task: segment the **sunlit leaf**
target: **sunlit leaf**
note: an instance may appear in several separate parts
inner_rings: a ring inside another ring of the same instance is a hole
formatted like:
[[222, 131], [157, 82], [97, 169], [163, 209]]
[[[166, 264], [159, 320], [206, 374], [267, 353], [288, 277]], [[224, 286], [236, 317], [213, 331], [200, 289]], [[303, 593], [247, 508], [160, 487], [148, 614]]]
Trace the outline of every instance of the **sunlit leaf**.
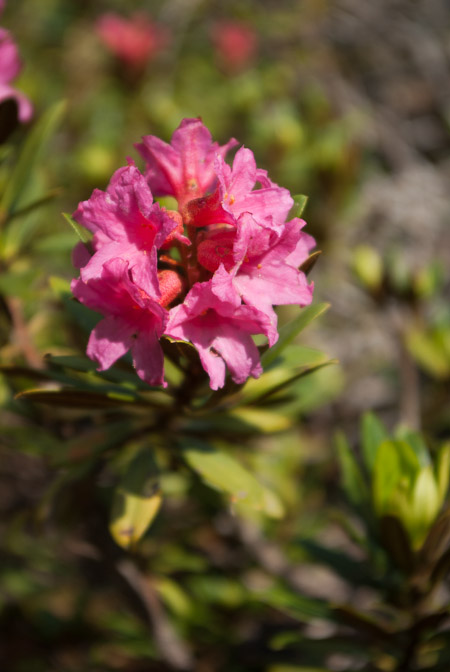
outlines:
[[72, 228], [75, 233], [81, 242], [87, 243], [91, 240], [92, 236], [85, 228], [80, 225], [67, 213], [62, 213], [63, 216]]
[[186, 439], [182, 444], [184, 458], [187, 464], [209, 485], [228, 495], [231, 503], [241, 507], [263, 512], [272, 517], [278, 518], [283, 515], [283, 508], [277, 497], [258, 482], [253, 475], [231, 456], [207, 444], [194, 439]]
[[450, 476], [450, 441], [441, 447], [438, 453], [436, 461], [436, 476], [440, 501], [443, 502], [447, 494], [449, 486]]
[[158, 481], [158, 473], [150, 452], [148, 450], [139, 452], [128, 465], [125, 473], [115, 491], [111, 513], [110, 528], [111, 535], [119, 546], [126, 549], [132, 548], [142, 537], [154, 519], [160, 508], [162, 499]]
[[104, 409], [123, 406], [149, 406], [145, 402], [136, 400], [134, 395], [125, 391], [112, 392], [105, 394], [84, 390], [80, 390], [68, 388], [60, 389], [32, 389], [21, 392], [17, 395], [17, 399], [23, 399], [38, 403], [70, 408], [93, 409]]
[[308, 200], [308, 196], [301, 194], [293, 196], [294, 204], [289, 213], [288, 218], [289, 220], [296, 217], [301, 217], [307, 204]]
[[410, 527], [413, 540], [416, 546], [421, 544], [431, 524], [435, 519], [440, 508], [440, 500], [438, 490], [431, 465], [421, 469], [413, 488], [411, 501], [410, 518]]
[[276, 344], [262, 355], [261, 362], [264, 369], [270, 365], [279, 355], [287, 345], [289, 345], [304, 328], [320, 315], [328, 309], [329, 304], [323, 303], [319, 304], [314, 304], [302, 309], [299, 315], [290, 322], [282, 327], [279, 331], [279, 338]]

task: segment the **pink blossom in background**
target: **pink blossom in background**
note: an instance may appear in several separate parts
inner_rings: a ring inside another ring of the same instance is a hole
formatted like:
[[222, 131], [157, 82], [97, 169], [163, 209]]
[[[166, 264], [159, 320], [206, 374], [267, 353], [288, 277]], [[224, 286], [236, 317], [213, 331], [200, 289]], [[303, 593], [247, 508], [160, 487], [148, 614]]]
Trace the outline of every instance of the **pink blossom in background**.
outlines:
[[[25, 123], [31, 119], [33, 112], [32, 105], [26, 96], [11, 86], [11, 82], [18, 76], [22, 67], [18, 50], [16, 45], [10, 33], [6, 29], [0, 28], [0, 103], [11, 98], [16, 101], [18, 109], [18, 117], [20, 122]], [[0, 10], [4, 7], [1, 5]]]
[[140, 70], [159, 53], [166, 45], [169, 39], [166, 29], [154, 22], [145, 13], [135, 13], [131, 17], [126, 18], [114, 13], [107, 13], [99, 17], [96, 23], [96, 31], [101, 41], [117, 58], [129, 66]]
[[[293, 201], [288, 191], [270, 180], [266, 171], [257, 168], [253, 153], [247, 148], [238, 149], [231, 168], [224, 160], [227, 151], [237, 143], [233, 140], [220, 147], [199, 119], [185, 119], [174, 133], [170, 145], [153, 136], [145, 136], [137, 147], [146, 162], [145, 177], [132, 162], [115, 172], [106, 191], [95, 190], [90, 199], [79, 204], [73, 217], [94, 234], [91, 247], [80, 244], [74, 251], [74, 263], [80, 270], [80, 278], [73, 281], [73, 292], [79, 300], [105, 316], [90, 336], [87, 353], [104, 370], [130, 349], [138, 375], [151, 384], [163, 384], [163, 360], [159, 339], [165, 335], [174, 340], [189, 341], [196, 348], [213, 390], [224, 386], [227, 369], [235, 383], [242, 384], [249, 376], [258, 377], [262, 372], [258, 350], [251, 336], [264, 334], [270, 347], [278, 340], [276, 305], [308, 305], [312, 299], [313, 288], [299, 268], [314, 245], [312, 237], [302, 231], [306, 222], [297, 218], [287, 220]], [[153, 194], [174, 196], [178, 201], [179, 211], [168, 211], [153, 202]]]
[[255, 58], [258, 48], [258, 36], [254, 29], [248, 24], [238, 21], [220, 21], [215, 24], [211, 32], [211, 37], [219, 64], [228, 71], [233, 73], [238, 72], [248, 67]]

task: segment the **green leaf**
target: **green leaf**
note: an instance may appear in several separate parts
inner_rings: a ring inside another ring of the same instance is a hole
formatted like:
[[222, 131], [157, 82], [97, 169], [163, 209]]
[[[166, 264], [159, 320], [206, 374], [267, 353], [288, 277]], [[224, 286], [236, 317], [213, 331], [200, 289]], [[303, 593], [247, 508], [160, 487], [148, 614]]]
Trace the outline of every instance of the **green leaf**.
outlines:
[[335, 608], [334, 610], [338, 621], [346, 625], [353, 627], [356, 631], [368, 636], [372, 639], [384, 641], [389, 641], [392, 637], [392, 632], [385, 628], [384, 624], [380, 623], [366, 613], [358, 611], [352, 607], [344, 605]]
[[361, 445], [364, 462], [370, 473], [373, 468], [377, 451], [380, 445], [388, 436], [385, 427], [377, 417], [372, 413], [368, 412], [363, 415], [362, 421], [361, 432], [362, 441]]
[[158, 473], [151, 454], [148, 449], [139, 452], [128, 465], [125, 473], [115, 491], [112, 508], [109, 528], [112, 536], [118, 545], [125, 549], [130, 549], [140, 540], [154, 519], [161, 505], [162, 497], [158, 482]]
[[70, 225], [74, 231], [81, 242], [86, 243], [90, 242], [92, 235], [83, 227], [76, 222], [68, 213], [62, 213], [63, 216]]
[[419, 432], [410, 430], [406, 428], [402, 427], [396, 432], [396, 438], [397, 438], [407, 443], [413, 450], [421, 467], [429, 466], [431, 462], [429, 452], [422, 436]]
[[415, 547], [419, 546], [423, 541], [438, 513], [440, 508], [440, 503], [439, 494], [432, 467], [430, 466], [422, 468], [416, 480], [412, 494], [409, 520], [410, 520], [409, 528]]
[[333, 620], [333, 612], [329, 605], [323, 600], [316, 598], [308, 597], [295, 593], [279, 584], [274, 586], [260, 590], [256, 589], [252, 591], [250, 598], [256, 601], [262, 602], [291, 616], [297, 620], [308, 623], [313, 619]]
[[313, 373], [327, 366], [338, 363], [337, 359], [328, 361], [305, 367], [293, 375], [286, 369], [276, 369], [269, 372], [267, 379], [264, 375], [259, 379], [255, 380], [253, 379], [248, 381], [240, 396], [243, 403], [249, 404], [266, 402], [272, 396], [283, 392], [300, 379]]
[[276, 344], [266, 351], [261, 358], [261, 363], [264, 369], [268, 367], [296, 337], [304, 328], [320, 315], [328, 309], [329, 304], [323, 303], [312, 305], [302, 309], [297, 317], [279, 330], [279, 338]]
[[395, 564], [404, 572], [408, 574], [415, 568], [415, 561], [409, 538], [404, 526], [400, 520], [396, 517], [391, 515], [381, 516], [379, 523], [380, 529], [380, 534], [383, 545], [388, 552]]
[[450, 477], [450, 441], [441, 447], [438, 453], [436, 461], [436, 476], [440, 501], [443, 502], [447, 495]]
[[396, 487], [401, 477], [401, 473], [400, 460], [396, 448], [395, 442], [390, 440], [385, 440], [378, 448], [375, 458], [373, 470], [373, 491], [374, 507], [377, 514], [381, 515], [387, 512], [391, 503], [392, 493]]
[[294, 204], [290, 211], [288, 216], [288, 220], [297, 217], [301, 217], [307, 204], [308, 200], [308, 196], [301, 194], [293, 196]]
[[16, 210], [27, 188], [36, 163], [40, 158], [42, 152], [46, 144], [55, 131], [66, 109], [66, 104], [64, 100], [53, 105], [38, 121], [30, 132], [21, 152], [17, 162], [12, 171], [4, 192], [0, 205], [0, 209], [9, 214], [13, 214]]
[[207, 444], [194, 439], [186, 439], [182, 444], [183, 457], [188, 465], [209, 485], [228, 495], [231, 503], [245, 509], [263, 512], [272, 517], [279, 518], [283, 516], [283, 507], [277, 497], [255, 479], [253, 475], [231, 456]]
[[118, 392], [110, 392], [105, 394], [83, 390], [79, 390], [72, 388], [64, 388], [60, 389], [32, 389], [21, 392], [15, 397], [18, 399], [23, 399], [31, 401], [35, 403], [42, 403], [62, 407], [84, 409], [104, 409], [125, 406], [138, 406], [149, 407], [149, 404], [141, 400], [137, 401], [133, 393], [118, 389]]
[[358, 464], [343, 433], [339, 432], [336, 437], [336, 442], [343, 484], [344, 489], [349, 500], [357, 509], [368, 506], [369, 496], [367, 485], [364, 479]]
[[306, 276], [309, 274], [315, 265], [322, 252], [318, 250], [314, 252], [300, 265], [299, 270], [303, 272]]
[[424, 331], [416, 329], [409, 331], [407, 339], [407, 346], [411, 354], [421, 367], [433, 376], [439, 379], [446, 378], [450, 375], [450, 358], [449, 353], [444, 344], [450, 342], [450, 334], [448, 331], [444, 334], [438, 330], [432, 331]]

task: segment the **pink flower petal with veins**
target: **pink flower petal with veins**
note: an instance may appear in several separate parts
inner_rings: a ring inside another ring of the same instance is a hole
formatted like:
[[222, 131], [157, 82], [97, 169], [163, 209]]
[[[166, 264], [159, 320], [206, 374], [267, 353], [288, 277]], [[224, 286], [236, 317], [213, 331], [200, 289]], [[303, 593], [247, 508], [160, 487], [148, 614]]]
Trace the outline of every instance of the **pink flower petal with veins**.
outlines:
[[213, 142], [209, 131], [200, 119], [184, 119], [174, 133], [169, 145], [153, 135], [144, 136], [142, 143], [135, 145], [146, 162], [146, 177], [151, 188], [156, 195], [167, 195], [174, 196], [178, 201], [180, 206], [192, 199], [202, 196], [215, 185], [216, 179], [214, 164], [216, 156], [224, 157], [229, 149], [237, 144], [236, 140], [232, 139], [222, 147]]

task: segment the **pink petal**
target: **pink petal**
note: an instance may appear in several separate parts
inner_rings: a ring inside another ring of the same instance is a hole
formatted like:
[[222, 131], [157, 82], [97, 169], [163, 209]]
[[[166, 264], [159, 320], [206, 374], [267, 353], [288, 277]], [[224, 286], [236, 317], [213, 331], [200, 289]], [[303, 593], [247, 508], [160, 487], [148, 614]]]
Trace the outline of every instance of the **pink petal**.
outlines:
[[155, 331], [141, 332], [132, 340], [131, 349], [134, 366], [139, 377], [150, 385], [158, 386], [162, 384], [165, 388], [168, 384], [164, 382], [164, 358], [162, 349], [159, 340], [160, 335], [155, 328]]
[[87, 354], [91, 359], [96, 360], [99, 364], [98, 370], [102, 371], [107, 369], [129, 350], [131, 343], [132, 329], [118, 318], [114, 316], [109, 316], [99, 322], [92, 332], [87, 347]]

